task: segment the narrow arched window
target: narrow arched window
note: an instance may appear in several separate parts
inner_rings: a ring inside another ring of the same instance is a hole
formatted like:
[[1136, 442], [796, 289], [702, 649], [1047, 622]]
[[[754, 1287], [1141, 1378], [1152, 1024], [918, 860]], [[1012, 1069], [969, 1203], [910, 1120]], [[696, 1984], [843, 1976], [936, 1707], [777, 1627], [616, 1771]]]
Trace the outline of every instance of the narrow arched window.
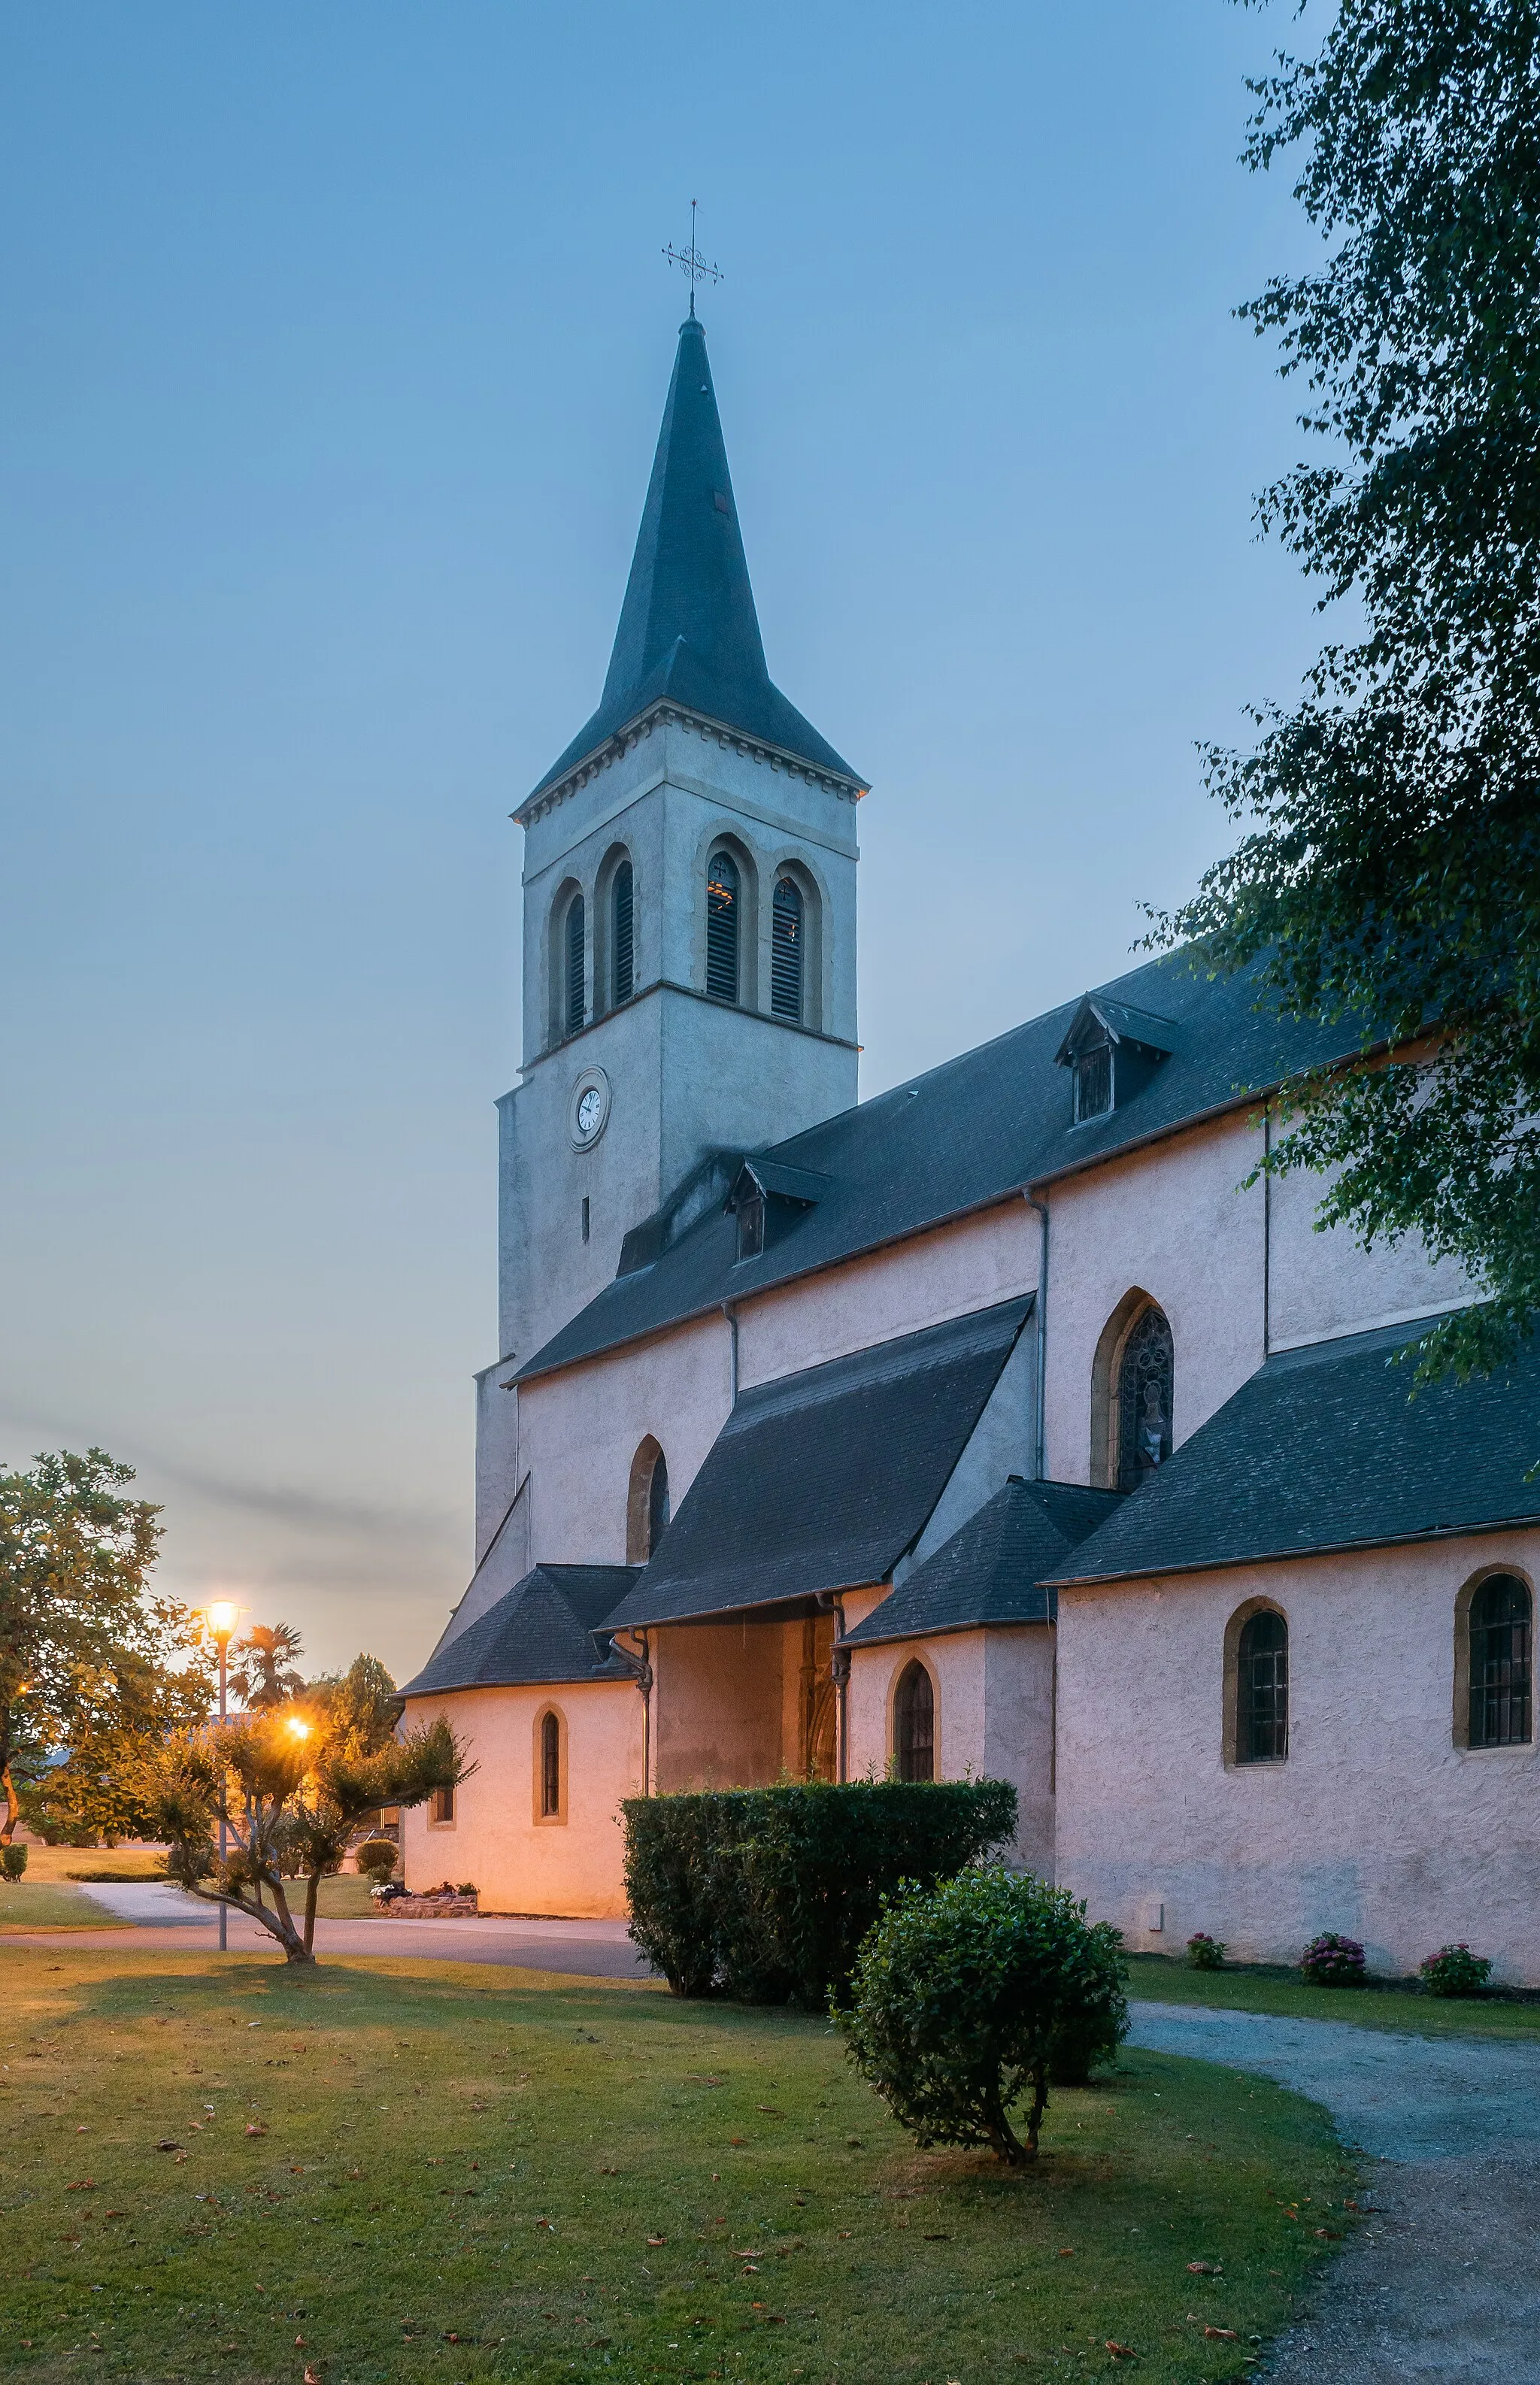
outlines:
[[571, 1034], [582, 1029], [585, 1022], [585, 907], [582, 893], [577, 893], [571, 898], [565, 923], [565, 949], [564, 996], [566, 1033]]
[[653, 1465], [647, 1496], [647, 1552], [649, 1556], [656, 1555], [670, 1520], [670, 1490], [666, 1460], [660, 1449]]
[[793, 879], [783, 875], [775, 885], [772, 902], [771, 1010], [778, 1017], [801, 1021], [803, 1008], [804, 899], [801, 890]]
[[742, 901], [740, 873], [730, 854], [720, 850], [711, 857], [707, 882], [707, 992], [714, 997], [735, 1004], [739, 996], [739, 952]]
[[561, 1810], [561, 1729], [559, 1718], [554, 1711], [547, 1711], [541, 1720], [539, 1751], [540, 1769], [540, 1812], [543, 1818], [558, 1817]]
[[896, 1767], [900, 1779], [907, 1781], [932, 1781], [934, 1777], [934, 1698], [931, 1677], [925, 1667], [916, 1659], [907, 1666], [899, 1680], [895, 1698], [894, 1735]]
[[1489, 1747], [1528, 1743], [1532, 1735], [1533, 1612], [1530, 1590], [1521, 1578], [1508, 1574], [1493, 1574], [1479, 1584], [1471, 1597], [1469, 1612], [1470, 1746]]
[[631, 861], [621, 860], [614, 871], [610, 893], [611, 1004], [617, 1005], [630, 1000], [633, 988], [633, 878]]
[[1236, 1679], [1235, 1761], [1240, 1764], [1284, 1760], [1287, 1754], [1288, 1693], [1288, 1627], [1283, 1614], [1265, 1608], [1250, 1616], [1242, 1628], [1237, 1645]]
[[1120, 1361], [1118, 1392], [1119, 1441], [1118, 1489], [1129, 1492], [1150, 1480], [1171, 1454], [1173, 1382], [1173, 1343], [1170, 1326], [1162, 1311], [1152, 1305], [1144, 1311], [1129, 1334]]

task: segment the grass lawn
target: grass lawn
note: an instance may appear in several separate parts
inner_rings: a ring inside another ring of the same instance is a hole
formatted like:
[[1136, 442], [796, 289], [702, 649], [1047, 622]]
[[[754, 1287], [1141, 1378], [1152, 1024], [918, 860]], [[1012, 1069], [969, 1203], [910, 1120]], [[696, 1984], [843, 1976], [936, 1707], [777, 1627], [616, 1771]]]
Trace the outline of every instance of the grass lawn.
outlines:
[[1510, 2004], [1476, 1998], [1441, 1998], [1396, 1987], [1325, 1988], [1306, 1984], [1296, 1970], [1284, 1966], [1234, 1966], [1215, 1973], [1191, 1970], [1183, 1960], [1159, 1955], [1128, 1955], [1131, 1995], [1155, 2002], [1218, 2006], [1304, 2018], [1323, 2018], [1404, 2034], [1540, 2038], [1540, 2004]]
[[111, 1849], [32, 1845], [28, 1848], [27, 1881], [52, 1882], [98, 1880], [134, 1881], [164, 1878], [164, 1849], [136, 1846]]
[[651, 2378], [945, 2385], [1128, 2373], [1174, 2385], [1239, 2377], [1350, 2220], [1354, 2179], [1320, 2110], [1258, 2079], [1138, 2052], [1105, 2086], [1055, 2096], [1037, 2170], [1012, 2174], [974, 2153], [919, 2153], [847, 2067], [833, 2033], [817, 2017], [677, 2002], [660, 1991], [469, 1966], [339, 1959], [306, 1975], [257, 1956], [72, 1951], [64, 1945], [0, 1953], [0, 2224], [6, 2248], [0, 2373], [45, 2384], [75, 2375], [169, 2380], [400, 2385]]
[[88, 1896], [82, 1889], [59, 1880], [34, 1881], [30, 1876], [19, 1883], [0, 1884], [0, 1935], [45, 1929], [109, 1929], [123, 1926], [106, 1908]]

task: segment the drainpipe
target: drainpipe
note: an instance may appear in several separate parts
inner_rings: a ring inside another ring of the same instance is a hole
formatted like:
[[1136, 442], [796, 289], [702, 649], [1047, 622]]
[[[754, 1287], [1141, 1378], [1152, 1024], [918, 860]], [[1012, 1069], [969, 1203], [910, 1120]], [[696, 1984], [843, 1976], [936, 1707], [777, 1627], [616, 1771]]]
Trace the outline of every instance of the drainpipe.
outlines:
[[735, 1407], [739, 1385], [739, 1332], [736, 1308], [733, 1304], [723, 1302], [722, 1312], [729, 1327], [730, 1338], [730, 1406]]
[[1271, 1355], [1271, 1113], [1270, 1105], [1263, 1112], [1264, 1154], [1263, 1175], [1264, 1207], [1263, 1216], [1263, 1360]]
[[1034, 1479], [1045, 1480], [1045, 1342], [1049, 1251], [1049, 1215], [1047, 1206], [1024, 1191], [1022, 1195], [1027, 1206], [1036, 1213], [1040, 1221], [1040, 1250], [1037, 1289], [1034, 1303], [1036, 1339], [1036, 1360]]
[[820, 1604], [826, 1597], [835, 1618], [835, 1643], [832, 1657], [832, 1674], [836, 1695], [837, 1736], [836, 1780], [842, 1785], [848, 1779], [848, 1688], [851, 1666], [850, 1652], [841, 1645], [845, 1632], [845, 1622], [842, 1593], [820, 1593]]

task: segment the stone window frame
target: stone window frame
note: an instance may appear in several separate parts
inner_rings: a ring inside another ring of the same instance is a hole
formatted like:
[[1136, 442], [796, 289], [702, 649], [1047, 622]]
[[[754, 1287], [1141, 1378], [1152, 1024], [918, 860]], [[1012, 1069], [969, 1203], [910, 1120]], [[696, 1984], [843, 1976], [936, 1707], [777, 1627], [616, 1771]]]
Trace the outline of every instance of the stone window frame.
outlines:
[[[634, 998], [640, 985], [636, 857], [630, 845], [620, 839], [607, 848], [595, 875], [590, 934], [593, 982], [592, 1018], [595, 1020]], [[616, 883], [622, 866], [629, 866], [632, 874], [632, 989], [629, 995], [617, 998], [614, 984], [614, 905]]]
[[[547, 1018], [547, 1049], [561, 1045], [593, 1021], [595, 1011], [591, 979], [594, 949], [592, 924], [594, 908], [580, 877], [570, 873], [563, 878], [554, 895], [548, 916]], [[568, 995], [568, 925], [572, 905], [581, 899], [584, 905], [584, 1017], [581, 1027], [569, 1026]]]
[[[1536, 1726], [1535, 1658], [1537, 1611], [1536, 1583], [1532, 1570], [1517, 1560], [1496, 1558], [1480, 1565], [1461, 1584], [1454, 1603], [1452, 1743], [1458, 1752], [1471, 1759], [1504, 1758], [1534, 1758], [1540, 1743]], [[1531, 1730], [1527, 1741], [1472, 1746], [1470, 1737], [1470, 1611], [1476, 1592], [1488, 1579], [1501, 1574], [1523, 1581], [1531, 1598]]]
[[724, 997], [709, 997], [722, 1007], [752, 1012], [758, 1010], [761, 859], [734, 825], [719, 819], [699, 841], [697, 848], [695, 954], [695, 982], [699, 993], [707, 993], [707, 946], [708, 908], [707, 889], [710, 865], [719, 852], [728, 853], [737, 870], [739, 879], [737, 937], [737, 992], [735, 1001], [728, 1003]]
[[[1293, 1756], [1295, 1735], [1293, 1626], [1287, 1610], [1279, 1598], [1261, 1592], [1243, 1602], [1227, 1618], [1223, 1642], [1222, 1711], [1222, 1759], [1224, 1769], [1248, 1775], [1268, 1772], [1286, 1766]], [[1288, 1714], [1286, 1748], [1284, 1756], [1240, 1761], [1237, 1753], [1238, 1741], [1239, 1646], [1244, 1627], [1257, 1613], [1273, 1612], [1283, 1619], [1287, 1636], [1288, 1662]]]
[[[532, 1735], [532, 1801], [533, 1824], [537, 1828], [567, 1826], [569, 1818], [569, 1756], [570, 1729], [566, 1712], [556, 1701], [548, 1699], [541, 1704], [534, 1716]], [[554, 1719], [557, 1729], [557, 1768], [558, 1800], [555, 1812], [545, 1811], [545, 1729], [547, 1719]]]
[[1098, 1338], [1092, 1362], [1089, 1480], [1093, 1488], [1118, 1489], [1121, 1453], [1121, 1379], [1123, 1356], [1133, 1332], [1149, 1310], [1159, 1310], [1172, 1337], [1171, 1436], [1173, 1455], [1177, 1445], [1176, 1424], [1178, 1359], [1177, 1340], [1169, 1307], [1143, 1286], [1132, 1286], [1112, 1309]]
[[927, 1651], [911, 1643], [901, 1643], [901, 1652], [889, 1679], [886, 1701], [886, 1743], [894, 1778], [898, 1778], [897, 1702], [900, 1687], [912, 1666], [917, 1666], [929, 1679], [932, 1695], [932, 1781], [942, 1780], [942, 1696], [937, 1667]]
[[632, 1459], [628, 1485], [626, 1517], [626, 1563], [630, 1565], [645, 1564], [652, 1555], [651, 1505], [653, 1479], [658, 1463], [663, 1463], [667, 1481], [667, 1456], [657, 1438], [649, 1432], [642, 1438]]

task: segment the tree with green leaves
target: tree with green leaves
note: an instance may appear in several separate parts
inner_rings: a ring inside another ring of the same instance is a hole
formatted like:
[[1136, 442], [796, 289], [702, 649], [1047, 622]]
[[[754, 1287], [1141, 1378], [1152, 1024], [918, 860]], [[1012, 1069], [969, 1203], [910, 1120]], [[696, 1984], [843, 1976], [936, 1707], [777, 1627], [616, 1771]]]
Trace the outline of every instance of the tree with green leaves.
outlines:
[[273, 1711], [305, 1692], [306, 1684], [295, 1665], [303, 1651], [302, 1637], [296, 1629], [282, 1621], [272, 1626], [256, 1625], [231, 1645], [230, 1686], [248, 1711]]
[[125, 1835], [143, 1825], [143, 1808], [119, 1793], [133, 1757], [168, 1730], [190, 1725], [207, 1714], [212, 1686], [198, 1618], [151, 1580], [161, 1531], [156, 1505], [125, 1495], [134, 1471], [94, 1447], [82, 1456], [68, 1452], [38, 1455], [31, 1469], [0, 1471], [0, 1782], [6, 1800], [0, 1843], [9, 1844], [20, 1815], [20, 1788], [67, 1806], [79, 1829]]
[[307, 1703], [324, 1715], [329, 1728], [352, 1755], [374, 1754], [392, 1739], [401, 1705], [394, 1678], [378, 1657], [360, 1652], [344, 1674], [319, 1676], [308, 1685]]
[[[201, 1901], [229, 1904], [269, 1931], [293, 1964], [311, 1963], [319, 1879], [337, 1870], [359, 1827], [382, 1805], [416, 1806], [436, 1791], [455, 1787], [474, 1770], [444, 1721], [421, 1727], [367, 1754], [356, 1754], [345, 1725], [332, 1726], [319, 1706], [311, 1717], [295, 1706], [285, 1712], [261, 1710], [200, 1732], [182, 1734], [159, 1749], [148, 1769], [146, 1792], [154, 1809], [157, 1833], [169, 1843], [168, 1873]], [[288, 1902], [287, 1880], [304, 1880], [304, 1911], [297, 1920]], [[218, 1852], [221, 1819], [230, 1843], [222, 1864]]]
[[1354, 630], [1322, 649], [1294, 710], [1260, 706], [1251, 751], [1208, 750], [1208, 782], [1246, 833], [1158, 933], [1196, 939], [1221, 970], [1254, 965], [1268, 997], [1287, 1014], [1348, 1022], [1355, 1055], [1288, 1083], [1271, 1167], [1328, 1172], [1319, 1222], [1346, 1224], [1364, 1245], [1420, 1233], [1433, 1256], [1461, 1261], [1486, 1298], [1423, 1337], [1418, 1376], [1491, 1370], [1532, 1331], [1540, 1304], [1540, 16], [1535, 0], [1339, 0], [1315, 56], [1284, 56], [1251, 87], [1258, 101], [1245, 156], [1254, 171], [1296, 154], [1296, 197], [1330, 245], [1317, 271], [1273, 281], [1241, 314], [1282, 343], [1282, 369], [1308, 392], [1300, 425], [1325, 444], [1260, 496], [1258, 515], [1320, 586], [1321, 609], [1347, 602]]

